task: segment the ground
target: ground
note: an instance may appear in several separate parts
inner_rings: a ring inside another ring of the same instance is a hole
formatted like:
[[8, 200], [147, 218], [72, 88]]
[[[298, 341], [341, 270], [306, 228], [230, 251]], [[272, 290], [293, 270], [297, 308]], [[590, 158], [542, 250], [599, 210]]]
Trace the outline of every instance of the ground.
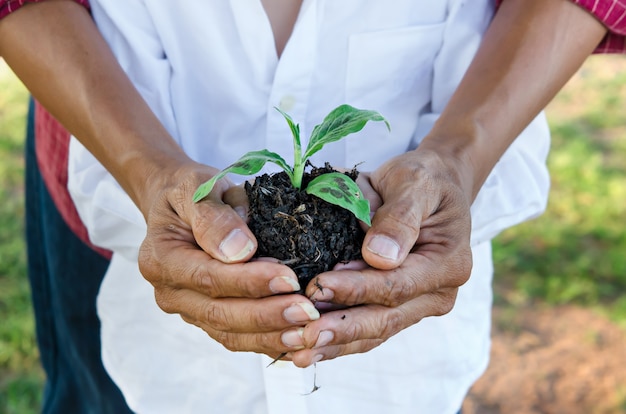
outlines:
[[510, 307], [496, 306], [493, 313], [492, 360], [487, 371], [472, 389], [463, 409], [463, 414], [528, 414], [532, 413], [559, 414], [609, 414], [626, 413], [626, 331], [605, 317], [591, 310], [573, 306], [551, 307], [536, 307], [526, 306], [514, 309]]

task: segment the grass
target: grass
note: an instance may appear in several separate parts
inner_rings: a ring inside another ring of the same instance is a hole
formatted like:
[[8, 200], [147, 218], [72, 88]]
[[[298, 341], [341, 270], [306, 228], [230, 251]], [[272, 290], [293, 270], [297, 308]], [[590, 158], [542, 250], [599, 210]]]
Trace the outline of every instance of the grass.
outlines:
[[[551, 196], [547, 212], [543, 216], [502, 233], [494, 242], [496, 301], [512, 306], [534, 302], [551, 305], [569, 303], [594, 308], [609, 315], [617, 322], [626, 325], [626, 178], [626, 56], [600, 56], [591, 58], [547, 109], [553, 135], [553, 149], [549, 158], [552, 180]], [[38, 411], [44, 377], [38, 361], [26, 271], [25, 249], [23, 238], [23, 143], [27, 93], [8, 69], [0, 62], [0, 321], [0, 414], [34, 413]]]
[[550, 198], [546, 213], [539, 218], [506, 231], [496, 239], [494, 247], [496, 274], [497, 300], [515, 304], [540, 300], [552, 304], [573, 303], [598, 309], [620, 324], [626, 323], [626, 198], [626, 86], [626, 56], [593, 56], [547, 108], [553, 140], [549, 163], [552, 179]]
[[27, 110], [27, 92], [3, 63], [0, 62], [0, 312], [0, 383], [0, 413], [13, 414], [22, 414], [38, 412], [44, 375], [40, 367], [34, 331], [33, 313], [31, 307], [29, 286], [26, 274], [26, 261], [24, 237], [23, 173], [24, 175], [23, 144], [25, 132], [25, 114]]

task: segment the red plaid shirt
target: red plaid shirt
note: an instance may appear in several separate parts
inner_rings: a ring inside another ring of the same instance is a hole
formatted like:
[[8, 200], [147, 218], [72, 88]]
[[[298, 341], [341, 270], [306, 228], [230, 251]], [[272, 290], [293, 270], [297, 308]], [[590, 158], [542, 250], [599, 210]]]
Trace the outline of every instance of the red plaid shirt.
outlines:
[[92, 244], [89, 239], [87, 230], [80, 218], [67, 189], [68, 171], [67, 171], [70, 135], [56, 119], [36, 101], [35, 106], [35, 149], [37, 160], [41, 175], [51, 197], [64, 220], [73, 233], [94, 250], [107, 258], [111, 258], [111, 252], [100, 248]]
[[[37, 103], [36, 112], [36, 147], [37, 157], [44, 181], [59, 211], [69, 226], [77, 236], [105, 256], [109, 258], [110, 252], [94, 247], [88, 240], [87, 232], [78, 215], [67, 190], [67, 169], [69, 133], [46, 111]], [[608, 28], [609, 32], [594, 53], [626, 53], [626, 0], [571, 0], [591, 13]], [[46, 0], [0, 0], [0, 19], [29, 2], [37, 2]], [[73, 0], [85, 7], [89, 8], [89, 0]], [[495, 0], [498, 6], [504, 0]]]

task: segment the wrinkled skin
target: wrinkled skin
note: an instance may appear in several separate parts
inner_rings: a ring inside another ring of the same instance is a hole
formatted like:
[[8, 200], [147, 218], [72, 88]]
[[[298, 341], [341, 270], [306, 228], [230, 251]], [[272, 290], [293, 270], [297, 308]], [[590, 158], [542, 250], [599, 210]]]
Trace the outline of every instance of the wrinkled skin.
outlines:
[[[307, 289], [307, 293], [314, 301], [331, 302], [347, 306], [364, 305], [323, 314], [320, 319], [307, 325], [302, 333], [302, 339], [306, 349], [289, 355], [296, 365], [304, 367], [322, 359], [330, 359], [347, 354], [365, 352], [377, 346], [395, 334], [429, 316], [436, 316], [448, 313], [454, 305], [458, 288], [469, 279], [472, 263], [469, 241], [470, 229], [469, 201], [452, 176], [448, 174], [442, 162], [436, 157], [407, 153], [388, 162], [370, 175], [363, 174], [361, 185], [375, 212], [371, 229], [367, 232], [363, 250], [364, 263], [352, 263], [343, 268], [320, 275]], [[382, 246], [387, 254], [382, 256], [369, 246], [378, 246], [375, 241], [380, 237], [384, 238]], [[397, 247], [396, 259], [389, 257]]]
[[[307, 287], [306, 296], [285, 293], [297, 291], [297, 278], [291, 269], [270, 259], [250, 261], [257, 243], [238, 212], [245, 216], [246, 200], [241, 188], [223, 180], [208, 198], [197, 204], [190, 202], [193, 190], [215, 170], [201, 167], [175, 175], [155, 198], [148, 220], [148, 232], [140, 253], [140, 270], [154, 286], [157, 303], [166, 312], [180, 314], [184, 320], [201, 328], [227, 348], [234, 351], [251, 351], [292, 360], [298, 366], [304, 367], [320, 360], [371, 350], [398, 332], [428, 316], [445, 314], [453, 308], [458, 287], [468, 279], [471, 268], [469, 202], [452, 170], [438, 157], [426, 151], [408, 153], [392, 160], [370, 174], [362, 174], [358, 182], [376, 214], [366, 236], [363, 251], [364, 262], [352, 262], [320, 275]], [[320, 314], [313, 306], [314, 302], [322, 309], [326, 303], [349, 308]], [[223, 242], [234, 230], [234, 248]]]

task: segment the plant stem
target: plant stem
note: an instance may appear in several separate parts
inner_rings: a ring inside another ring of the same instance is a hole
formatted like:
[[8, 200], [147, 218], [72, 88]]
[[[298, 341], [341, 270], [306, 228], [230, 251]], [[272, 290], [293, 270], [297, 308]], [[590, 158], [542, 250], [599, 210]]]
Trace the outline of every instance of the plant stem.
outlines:
[[296, 162], [294, 166], [293, 174], [292, 179], [292, 184], [296, 189], [300, 190], [301, 188], [304, 171], [305, 163], [303, 162]]
[[301, 159], [302, 157], [302, 152], [299, 134], [296, 137], [296, 132], [293, 132], [294, 151], [294, 155], [293, 174], [291, 178], [292, 185], [299, 190], [301, 189], [303, 173], [304, 173], [304, 166], [305, 162]]

